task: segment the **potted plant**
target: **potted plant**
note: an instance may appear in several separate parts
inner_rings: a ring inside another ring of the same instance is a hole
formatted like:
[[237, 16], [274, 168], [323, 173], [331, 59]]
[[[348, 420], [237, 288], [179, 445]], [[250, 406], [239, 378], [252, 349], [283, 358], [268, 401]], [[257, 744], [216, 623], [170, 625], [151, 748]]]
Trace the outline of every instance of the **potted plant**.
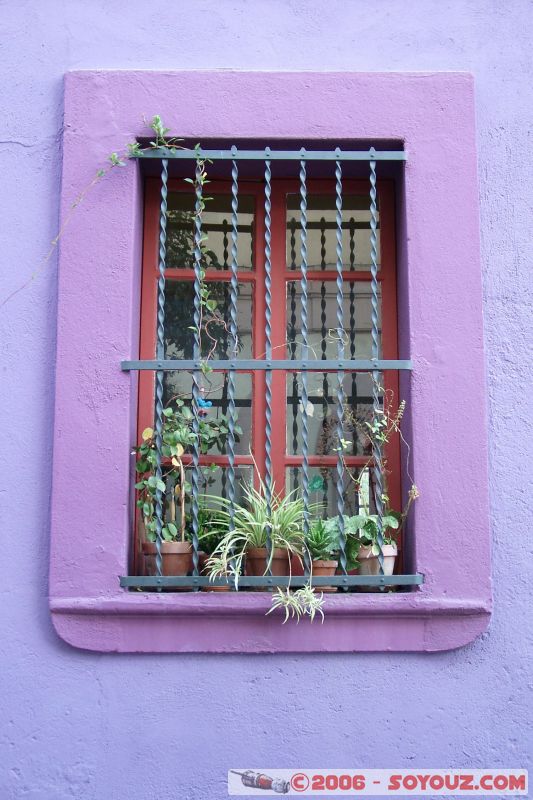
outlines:
[[[248, 576], [263, 576], [270, 569], [272, 575], [279, 576], [290, 575], [290, 559], [292, 554], [302, 557], [303, 550], [303, 531], [304, 507], [302, 499], [291, 494], [284, 496], [273, 491], [269, 509], [264, 486], [261, 482], [259, 490], [247, 484], [243, 485], [244, 505], [235, 505], [232, 521], [230, 514], [230, 502], [225, 498], [212, 497], [212, 502], [217, 506], [218, 524], [223, 521], [228, 529], [208, 562], [208, 569], [213, 577], [223, 574], [232, 574], [237, 584], [239, 576], [245, 571]], [[269, 530], [272, 544], [271, 554], [267, 548], [267, 537]]]
[[[344, 533], [346, 537], [345, 549], [347, 565], [347, 571], [356, 571], [362, 575], [380, 575], [378, 531], [378, 514], [360, 514], [352, 516], [344, 516]], [[412, 504], [419, 495], [417, 487], [413, 484], [409, 490], [407, 503], [401, 513], [386, 508], [381, 520], [382, 540], [383, 570], [385, 575], [393, 575], [398, 550], [396, 538], [404, 524]], [[338, 547], [339, 527], [337, 516], [326, 519], [323, 523], [325, 529], [332, 537]], [[384, 495], [385, 500], [389, 499]]]
[[[349, 519], [349, 526], [350, 548], [352, 560], [358, 563], [357, 569], [360, 575], [380, 575], [380, 569], [379, 561], [380, 549], [378, 541], [378, 515], [357, 515]], [[381, 553], [383, 557], [383, 571], [385, 575], [393, 575], [398, 550], [396, 541], [390, 531], [397, 531], [400, 527], [402, 516], [396, 512], [388, 511], [382, 516], [382, 542]]]
[[[338, 538], [332, 530], [326, 527], [324, 520], [318, 519], [312, 522], [306, 542], [306, 547], [310, 557], [312, 573], [313, 577], [334, 576], [338, 565]], [[327, 593], [335, 592], [336, 588], [332, 586], [319, 586], [320, 591]]]
[[[169, 495], [168, 506], [163, 512], [161, 536], [162, 575], [187, 575], [192, 569], [192, 547], [188, 530], [185, 507], [187, 494], [190, 489], [185, 476], [185, 466], [181, 457], [194, 444], [196, 436], [193, 428], [194, 414], [181, 398], [173, 398], [172, 403], [163, 410], [162, 447], [161, 455], [165, 463], [165, 479], [156, 475], [156, 455], [155, 434], [153, 428], [146, 428], [142, 434], [142, 442], [136, 449], [137, 456], [136, 469], [139, 479], [135, 486], [137, 493], [137, 506], [141, 511], [145, 534], [142, 547], [148, 574], [155, 574], [157, 546], [156, 496], [158, 491]], [[201, 415], [199, 422], [199, 444], [201, 454], [207, 454], [214, 443], [223, 446], [228, 432], [228, 421], [224, 414], [215, 419]], [[235, 430], [238, 436], [242, 431], [235, 425]]]
[[[222, 576], [229, 577], [229, 574], [224, 574], [223, 563], [217, 564], [220, 568], [220, 574], [216, 575], [212, 575], [209, 573], [214, 572], [213, 567], [217, 560], [216, 552], [222, 540], [228, 531], [227, 521], [219, 515], [218, 511], [204, 505], [200, 507], [199, 514], [200, 529], [199, 542], [201, 549], [199, 553], [199, 568], [202, 575], [208, 575], [213, 578]], [[209, 586], [203, 586], [201, 591], [225, 592], [230, 591], [230, 586], [226, 585], [218, 586], [209, 584]]]

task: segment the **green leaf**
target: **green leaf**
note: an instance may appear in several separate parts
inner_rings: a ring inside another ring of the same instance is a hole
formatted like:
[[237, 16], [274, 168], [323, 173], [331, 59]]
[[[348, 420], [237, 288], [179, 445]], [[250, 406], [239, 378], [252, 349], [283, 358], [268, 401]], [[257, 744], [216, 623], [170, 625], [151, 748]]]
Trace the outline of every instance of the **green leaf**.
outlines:
[[165, 525], [162, 529], [162, 536], [165, 541], [172, 541], [173, 537], [168, 528], [169, 527]]

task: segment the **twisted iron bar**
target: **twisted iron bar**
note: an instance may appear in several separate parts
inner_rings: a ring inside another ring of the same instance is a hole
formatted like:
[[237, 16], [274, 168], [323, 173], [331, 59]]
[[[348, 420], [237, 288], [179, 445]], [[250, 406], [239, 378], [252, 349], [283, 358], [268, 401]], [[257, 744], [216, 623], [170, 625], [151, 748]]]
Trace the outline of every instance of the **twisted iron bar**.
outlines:
[[[159, 272], [157, 288], [157, 338], [156, 353], [158, 359], [164, 359], [165, 351], [164, 335], [165, 331], [165, 287], [166, 253], [167, 208], [168, 196], [168, 160], [163, 158], [161, 166], [161, 181], [159, 231], [159, 257], [158, 266]], [[162, 451], [164, 371], [158, 370], [155, 376], [155, 393], [156, 397], [155, 412], [155, 476], [158, 482], [162, 480]], [[164, 493], [160, 488], [156, 488], [155, 499], [156, 533], [156, 576], [162, 576], [162, 538]]]
[[[379, 359], [379, 312], [378, 281], [377, 248], [377, 201], [376, 178], [376, 160], [370, 160], [370, 248], [371, 270], [371, 324], [372, 358]], [[378, 558], [380, 574], [384, 574], [383, 537], [383, 455], [381, 443], [373, 436], [373, 450], [374, 464], [373, 468], [375, 483], [375, 498], [377, 517], [377, 542], [379, 550]], [[379, 419], [381, 410], [380, 397], [381, 373], [375, 369], [372, 373], [373, 421]]]
[[[193, 359], [201, 358], [202, 284], [203, 269], [202, 264], [202, 213], [203, 209], [202, 190], [202, 180], [203, 162], [197, 157], [195, 175], [195, 192], [196, 196], [195, 207], [194, 230], [194, 334]], [[191, 503], [192, 540], [193, 550], [193, 575], [198, 576], [199, 548], [199, 477], [200, 443], [199, 399], [201, 395], [200, 378], [200, 371], [195, 369], [192, 374], [192, 404], [193, 418], [192, 429], [194, 437], [192, 449]]]
[[[343, 387], [344, 371], [340, 368], [337, 372], [337, 408], [336, 406], [338, 448], [336, 469], [337, 473], [337, 480], [336, 485], [340, 554], [339, 563], [344, 575], [347, 571], [346, 540], [344, 521], [344, 463], [342, 453], [344, 405], [344, 391]], [[337, 311], [337, 353], [339, 360], [344, 358], [343, 294], [343, 253], [342, 230], [342, 168], [339, 159], [335, 167], [336, 195], [335, 201], [336, 209], [336, 268], [337, 272], [336, 283], [337, 291], [336, 295]]]
[[[321, 359], [326, 361], [327, 355], [327, 341], [326, 337], [327, 333], [326, 326], [327, 317], [326, 312], [326, 282], [322, 280], [320, 291], [320, 306], [321, 312], [320, 316], [321, 324]], [[328, 399], [329, 389], [328, 373], [324, 371], [322, 382], [322, 394], [323, 398], [322, 407], [322, 429], [324, 438], [327, 439], [328, 432], [329, 397]], [[320, 265], [323, 272], [326, 268], [326, 221], [323, 216], [320, 220], [320, 249], [321, 261]], [[324, 513], [327, 517], [328, 490], [326, 478], [324, 485], [322, 500], [324, 508]]]
[[[350, 324], [349, 328], [350, 344], [350, 358], [355, 361], [356, 345], [356, 329], [355, 306], [355, 286], [354, 281], [350, 281], [349, 300], [349, 314]], [[355, 221], [352, 216], [349, 221], [349, 254], [350, 272], [355, 271]], [[357, 373], [352, 371], [351, 378], [351, 406], [355, 411], [357, 407]], [[356, 432], [354, 429], [352, 454], [357, 455], [357, 437]], [[358, 498], [356, 501], [358, 506]]]
[[[308, 357], [308, 314], [307, 243], [307, 197], [305, 151], [302, 147], [302, 159], [300, 163], [300, 214], [301, 290], [301, 334], [302, 340], [301, 357], [305, 364]], [[307, 541], [309, 532], [309, 456], [308, 439], [309, 435], [308, 408], [309, 399], [308, 392], [308, 375], [307, 370], [304, 366], [301, 377], [302, 381], [302, 392], [301, 396], [302, 406], [302, 497], [304, 508], [304, 517], [303, 526], [304, 540]], [[310, 563], [309, 554], [306, 547], [304, 555], [304, 564], [307, 573], [310, 569]]]
[[[296, 356], [296, 281], [290, 281], [290, 320], [289, 333], [288, 337], [290, 358], [295, 360]], [[297, 372], [292, 372], [292, 451], [295, 456], [298, 451], [298, 383]], [[296, 220], [291, 218], [289, 227], [290, 231], [290, 267], [291, 271], [296, 269]], [[296, 490], [299, 486], [299, 481], [298, 466], [292, 467], [292, 484], [291, 489]]]
[[[231, 193], [231, 252], [230, 305], [230, 322], [229, 326], [232, 352], [231, 357], [235, 358], [238, 348], [237, 309], [238, 287], [237, 277], [238, 261], [238, 168], [236, 160], [233, 159], [231, 173], [232, 182]], [[229, 504], [229, 531], [234, 530], [235, 500], [235, 431], [236, 417], [235, 384], [236, 379], [235, 370], [230, 369], [228, 380], [228, 395], [229, 413], [228, 436], [228, 494]], [[232, 148], [232, 153], [237, 150]]]
[[[270, 155], [270, 148], [266, 147], [265, 152], [265, 199], [264, 203], [265, 213], [265, 344], [265, 353], [267, 362], [272, 359], [272, 280], [271, 247], [271, 181], [272, 177]], [[266, 399], [266, 410], [265, 429], [266, 433], [265, 448], [265, 496], [267, 507], [267, 515], [270, 520], [272, 509], [272, 371], [267, 368], [265, 377], [266, 389], [265, 395]], [[272, 549], [271, 527], [269, 523], [266, 527], [266, 544], [270, 562], [270, 554]], [[266, 574], [271, 574], [270, 566]]]

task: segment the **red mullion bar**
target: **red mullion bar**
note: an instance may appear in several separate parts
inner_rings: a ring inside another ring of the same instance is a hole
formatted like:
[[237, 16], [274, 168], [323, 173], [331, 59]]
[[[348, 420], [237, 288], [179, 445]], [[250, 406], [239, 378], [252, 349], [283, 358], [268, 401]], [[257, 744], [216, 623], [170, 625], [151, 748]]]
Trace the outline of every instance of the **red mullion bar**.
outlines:
[[[167, 280], [173, 281], [177, 281], [181, 280], [193, 282], [195, 278], [194, 270], [187, 268], [179, 268], [174, 267], [167, 268], [165, 273]], [[204, 280], [207, 282], [225, 282], [229, 283], [231, 279], [231, 273], [228, 269], [223, 271], [217, 270], [206, 270]], [[252, 271], [244, 272], [238, 272], [238, 281], [244, 283], [252, 283], [256, 280], [256, 276]]]
[[[252, 352], [255, 359], [264, 358], [265, 348], [265, 311], [266, 307], [264, 285], [265, 277], [264, 256], [264, 238], [265, 232], [264, 209], [264, 196], [257, 192], [255, 207], [255, 241], [253, 242], [256, 280], [254, 287], [252, 301]], [[260, 478], [264, 477], [265, 467], [265, 455], [266, 439], [265, 430], [266, 408], [266, 379], [264, 371], [260, 370], [252, 373], [252, 425], [251, 444], [256, 466], [253, 476], [253, 482], [256, 489], [260, 487]]]
[[[212, 464], [221, 467], [228, 466], [228, 455], [212, 455], [209, 454], [200, 456], [200, 466], [208, 466]], [[236, 466], [240, 466], [245, 465], [252, 466], [254, 462], [253, 458], [251, 456], [241, 455], [235, 455], [234, 457]], [[184, 454], [181, 458], [184, 466], [188, 466], [192, 461], [192, 454]], [[165, 459], [164, 464], [170, 464], [170, 459]]]
[[[309, 465], [314, 467], [331, 466], [336, 466], [337, 462], [337, 456], [318, 456], [309, 455]], [[369, 458], [364, 456], [346, 456], [344, 460], [347, 466], [361, 467], [367, 465], [369, 462]], [[303, 458], [299, 456], [288, 455], [283, 459], [286, 467], [300, 466], [303, 462]]]
[[[272, 195], [272, 354], [274, 360], [285, 359], [286, 355], [286, 232], [285, 228], [286, 216], [285, 194], [278, 181], [274, 179]], [[287, 372], [283, 370], [274, 370], [272, 381], [272, 458], [273, 480], [277, 491], [284, 493], [286, 484], [285, 473], [286, 427], [286, 380]]]
[[[337, 273], [332, 270], [307, 270], [308, 281], [314, 281], [318, 282], [327, 281], [336, 281], [337, 277]], [[347, 282], [362, 281], [371, 282], [371, 273], [368, 271], [345, 271], [342, 272], [343, 280]], [[285, 272], [284, 277], [286, 281], [292, 281], [299, 280], [300, 270], [291, 270]], [[378, 280], [382, 280], [382, 276], [378, 275]]]

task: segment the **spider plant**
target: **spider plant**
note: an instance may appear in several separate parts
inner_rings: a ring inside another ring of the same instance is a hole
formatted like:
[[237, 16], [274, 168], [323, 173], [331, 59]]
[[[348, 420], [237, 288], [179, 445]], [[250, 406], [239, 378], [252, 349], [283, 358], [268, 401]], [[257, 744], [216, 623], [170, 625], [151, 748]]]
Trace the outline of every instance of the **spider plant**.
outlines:
[[243, 484], [244, 504], [234, 506], [233, 520], [231, 519], [230, 504], [228, 498], [210, 497], [211, 501], [217, 510], [217, 525], [224, 524], [228, 529], [207, 564], [210, 577], [232, 574], [237, 585], [238, 577], [242, 572], [246, 551], [251, 548], [265, 548], [267, 544], [267, 534], [269, 530], [272, 547], [265, 571], [271, 566], [274, 548], [281, 548], [301, 558], [304, 550], [303, 530], [304, 514], [304, 504], [302, 499], [293, 492], [286, 495], [274, 491], [268, 504], [264, 483], [260, 482], [259, 490], [248, 484]]

